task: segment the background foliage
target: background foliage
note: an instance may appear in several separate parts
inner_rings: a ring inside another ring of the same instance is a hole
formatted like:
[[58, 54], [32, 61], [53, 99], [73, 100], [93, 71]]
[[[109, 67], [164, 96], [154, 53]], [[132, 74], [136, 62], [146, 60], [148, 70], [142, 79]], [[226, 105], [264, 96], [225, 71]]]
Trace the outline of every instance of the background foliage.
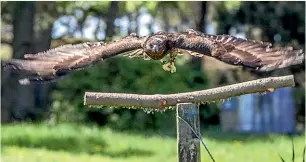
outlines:
[[[305, 77], [304, 64], [265, 74], [252, 73], [245, 69], [226, 65], [216, 60], [205, 57], [201, 59], [186, 57], [180, 57], [177, 61], [177, 72], [173, 74], [164, 71], [158, 61], [145, 61], [141, 59], [131, 59], [118, 56], [88, 69], [76, 72], [62, 80], [55, 83], [42, 85], [20, 86], [17, 81], [21, 76], [12, 73], [1, 69], [1, 160], [9, 162], [28, 161], [132, 161], [175, 161], [177, 156], [175, 141], [175, 112], [170, 110], [163, 113], [129, 109], [119, 107], [95, 109], [83, 106], [83, 96], [85, 91], [93, 91], [150, 94], [183, 92], [210, 88], [244, 81], [264, 76], [294, 74], [296, 83], [294, 91], [296, 114], [296, 128], [305, 129]], [[228, 34], [258, 40], [271, 42], [275, 46], [288, 45], [305, 50], [305, 2], [299, 1], [291, 2], [281, 1], [277, 2], [225, 1], [144, 1], [51, 1], [47, 2], [39, 1], [15, 2], [1, 1], [1, 62], [13, 58], [22, 58], [25, 53], [35, 53], [66, 44], [73, 44], [90, 41], [108, 41], [121, 38], [133, 32], [139, 35], [148, 35], [159, 31], [180, 32], [190, 28], [210, 34]], [[219, 121], [221, 102], [200, 105], [201, 132], [213, 155], [217, 161], [280, 161], [278, 153], [288, 160], [292, 156], [290, 138], [279, 135], [258, 135], [223, 133], [220, 129]], [[295, 136], [296, 154], [296, 160], [301, 162], [304, 134]], [[208, 161], [209, 156], [201, 149], [202, 161]]]
[[[305, 24], [305, 2], [243, 2], [235, 1], [213, 2], [105, 2], [58, 2], [1, 2], [2, 40], [2, 60], [13, 58], [20, 58], [25, 53], [34, 53], [64, 44], [90, 41], [118, 39], [132, 32], [140, 34], [142, 30], [146, 30], [147, 34], [153, 33], [159, 30], [174, 32], [192, 28], [205, 32], [211, 33], [213, 28], [216, 34], [225, 34], [240, 35], [253, 39], [272, 42], [275, 46], [284, 45], [291, 45], [295, 48], [304, 48]], [[189, 91], [219, 86], [220, 83], [225, 84], [239, 82], [249, 79], [249, 72], [240, 71], [211, 60], [182, 58], [178, 64], [178, 73], [170, 74], [162, 70], [157, 62], [130, 59], [119, 57], [104, 62], [87, 70], [77, 72], [55, 84], [20, 87], [16, 82], [16, 75], [6, 72], [2, 72], [2, 95], [3, 99], [2, 106], [2, 121], [29, 120], [47, 120], [54, 123], [63, 122], [93, 122], [102, 125], [108, 125], [120, 129], [158, 129], [162, 127], [167, 128], [165, 120], [171, 119], [171, 112], [149, 114], [145, 112], [118, 108], [104, 108], [97, 111], [83, 106], [82, 97], [85, 91], [121, 92], [130, 93], [171, 93]], [[297, 111], [297, 121], [303, 124], [304, 110], [304, 65], [289, 68], [279, 72], [278, 75], [285, 74], [289, 71], [295, 74], [297, 85], [295, 92]], [[219, 104], [210, 104], [201, 106], [201, 120], [206, 125], [219, 124]], [[259, 77], [262, 75], [252, 73], [252, 77]], [[95, 23], [92, 28], [91, 23]], [[24, 32], [26, 28], [29, 32]], [[93, 33], [88, 33], [89, 29]], [[21, 101], [20, 96], [24, 96]]]
[[[105, 107], [99, 110], [93, 110], [89, 108], [84, 108], [82, 99], [85, 92], [86, 91], [118, 92], [127, 93], [156, 94], [176, 93], [202, 89], [207, 88], [208, 79], [203, 74], [192, 71], [189, 64], [183, 63], [184, 60], [181, 60], [181, 64], [177, 64], [177, 73], [171, 74], [161, 69], [159, 61], [154, 62], [150, 61], [144, 61], [141, 59], [130, 59], [122, 57], [117, 57], [116, 59], [112, 59], [93, 67], [88, 70], [75, 73], [67, 78], [59, 82], [56, 90], [53, 94], [52, 116], [51, 120], [57, 121], [88, 121], [97, 122], [101, 125], [108, 124], [118, 129], [129, 129], [133, 128], [140, 129], [154, 129], [164, 127], [164, 128], [171, 127], [175, 118], [173, 111], [163, 113], [146, 111], [132, 110], [117, 107], [111, 108]], [[192, 79], [196, 76], [202, 80], [202, 84], [192, 82]], [[210, 116], [210, 112], [203, 111], [202, 117], [205, 119]]]

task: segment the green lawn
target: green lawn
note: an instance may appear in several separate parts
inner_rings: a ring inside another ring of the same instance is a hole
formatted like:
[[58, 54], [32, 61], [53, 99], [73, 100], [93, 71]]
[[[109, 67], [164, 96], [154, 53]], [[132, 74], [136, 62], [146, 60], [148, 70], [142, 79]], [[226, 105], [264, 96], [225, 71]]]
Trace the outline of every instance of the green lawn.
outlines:
[[[54, 126], [45, 124], [11, 124], [9, 125], [2, 125], [1, 132], [2, 147], [1, 154], [1, 161], [6, 162], [66, 162], [70, 161], [77, 162], [138, 162], [142, 161], [157, 162], [177, 161], [176, 142], [176, 138], [155, 134], [145, 135], [141, 133], [127, 133], [117, 132], [107, 128], [101, 128], [93, 126], [62, 124]], [[281, 162], [278, 155], [279, 152], [287, 161], [291, 161], [292, 154], [291, 149], [291, 142], [289, 138], [285, 136], [271, 135], [262, 136], [221, 133], [215, 129], [202, 132], [204, 139], [217, 162], [263, 162], [267, 161], [272, 162]], [[296, 153], [295, 162], [301, 162], [304, 143], [304, 135], [294, 137], [295, 149]], [[211, 161], [201, 145], [201, 161]]]

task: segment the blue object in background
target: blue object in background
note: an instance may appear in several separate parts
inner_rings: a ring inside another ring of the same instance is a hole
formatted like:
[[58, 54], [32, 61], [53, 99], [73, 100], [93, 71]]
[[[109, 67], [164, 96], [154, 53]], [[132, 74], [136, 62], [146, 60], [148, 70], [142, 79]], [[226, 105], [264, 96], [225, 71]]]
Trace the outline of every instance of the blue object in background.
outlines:
[[293, 133], [295, 130], [295, 108], [293, 96], [293, 89], [291, 88], [280, 88], [282, 89], [278, 89], [274, 92], [273, 99], [273, 103], [274, 115], [275, 130], [276, 132], [285, 133]]
[[243, 95], [239, 97], [239, 109], [238, 113], [239, 123], [239, 130], [244, 132], [247, 131], [252, 131], [253, 127], [253, 123], [254, 107], [254, 96], [251, 94], [246, 94], [248, 95]]
[[238, 131], [245, 132], [270, 133], [293, 133], [295, 130], [295, 108], [293, 96], [293, 88], [282, 88], [269, 93], [263, 94], [251, 94], [243, 95], [239, 97], [233, 97], [222, 104], [222, 111], [233, 111], [238, 113]]
[[228, 111], [226, 110], [231, 111], [238, 109], [239, 103], [239, 101], [237, 97], [234, 97], [230, 98], [226, 100], [222, 103], [222, 110], [224, 111]]

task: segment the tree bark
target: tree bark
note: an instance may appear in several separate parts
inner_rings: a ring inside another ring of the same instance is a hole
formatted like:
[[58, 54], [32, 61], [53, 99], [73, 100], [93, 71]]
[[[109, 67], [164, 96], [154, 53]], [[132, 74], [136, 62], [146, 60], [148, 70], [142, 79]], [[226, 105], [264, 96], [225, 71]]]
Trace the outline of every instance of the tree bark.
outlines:
[[157, 110], [165, 110], [168, 106], [173, 106], [179, 103], [185, 103], [190, 102], [195, 103], [208, 102], [212, 102], [220, 100], [229, 98], [234, 96], [238, 96], [246, 94], [255, 93], [271, 92], [278, 88], [289, 87], [295, 87], [294, 78], [292, 74], [287, 76], [266, 78], [245, 82], [226, 86], [205, 90], [172, 94], [156, 94], [152, 95], [134, 94], [109, 93], [93, 92], [85, 92], [84, 99], [84, 105], [99, 106], [121, 106], [129, 108], [149, 108]]
[[[34, 103], [33, 86], [23, 86], [18, 83], [19, 76], [9, 72], [2, 72], [2, 76], [6, 76], [2, 80], [2, 100], [1, 104], [2, 116], [2, 121], [9, 121], [13, 119], [23, 120], [27, 117], [29, 113], [33, 112], [35, 106]], [[13, 4], [15, 8], [13, 14], [13, 35], [14, 33], [13, 42], [13, 58], [22, 58], [25, 53], [34, 53], [33, 42], [33, 32], [35, 9], [35, 2], [16, 2]]]

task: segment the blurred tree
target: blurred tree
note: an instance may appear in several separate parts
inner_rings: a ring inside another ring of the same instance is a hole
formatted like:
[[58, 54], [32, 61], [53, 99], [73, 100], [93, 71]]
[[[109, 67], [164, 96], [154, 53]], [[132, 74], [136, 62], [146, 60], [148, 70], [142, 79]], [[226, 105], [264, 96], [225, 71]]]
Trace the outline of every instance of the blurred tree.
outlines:
[[[9, 35], [3, 31], [1, 32], [9, 36], [2, 37], [2, 42], [12, 45], [14, 50], [13, 58], [21, 58], [26, 53], [34, 53], [44, 51], [50, 48], [53, 24], [57, 18], [61, 15], [74, 13], [75, 10], [79, 8], [80, 4], [68, 2], [37, 2], [33, 3], [33, 10], [29, 9], [17, 8], [27, 6], [29, 5], [26, 3], [12, 3], [4, 2], [2, 5], [2, 9], [3, 16], [2, 21], [9, 26], [13, 26], [13, 41]], [[2, 87], [4, 87], [2, 91], [2, 96], [6, 96], [2, 102], [3, 120], [7, 121], [12, 117], [11, 115], [19, 115], [21, 120], [30, 117], [33, 119], [40, 118], [43, 113], [47, 111], [50, 105], [50, 93], [55, 86], [55, 84], [38, 84], [29, 86], [31, 90], [26, 90], [19, 94], [28, 94], [26, 96], [34, 99], [30, 99], [27, 103], [31, 106], [16, 106], [16, 112], [10, 112], [14, 103], [21, 105], [23, 101], [15, 101], [19, 98], [17, 91], [13, 90], [13, 88], [6, 83], [11, 83], [13, 87], [20, 84], [10, 81], [12, 80], [16, 80], [16, 75], [5, 72], [2, 72]], [[115, 17], [114, 12], [118, 6], [118, 2], [111, 2], [112, 8], [109, 13], [107, 12], [102, 13], [102, 15], [111, 15], [109, 19], [110, 25], [112, 25]], [[101, 10], [95, 10], [94, 5], [96, 8], [95, 3], [90, 7], [94, 8], [89, 8], [86, 16], [92, 14], [98, 15]], [[83, 18], [78, 21], [79, 25], [83, 27], [85, 19]], [[28, 46], [29, 50], [19, 50], [22, 49], [19, 44], [23, 44], [24, 46]], [[10, 91], [16, 92], [17, 96], [9, 95]], [[27, 19], [20, 19], [20, 15], [27, 16]], [[110, 26], [110, 35], [114, 30], [113, 26]], [[33, 24], [30, 20], [29, 15], [33, 15]], [[26, 15], [20, 11], [25, 10]], [[22, 89], [27, 89], [24, 85]], [[31, 10], [30, 14], [27, 10]], [[99, 11], [96, 13], [92, 11]], [[76, 32], [72, 31], [71, 34]], [[24, 31], [32, 29], [30, 31]], [[76, 18], [77, 14], [75, 14]], [[33, 26], [26, 26], [31, 25]]]
[[[2, 121], [8, 121], [12, 118], [19, 120], [24, 120], [30, 113], [34, 113], [34, 107], [35, 109], [34, 100], [33, 86], [21, 86], [17, 81], [18, 75], [9, 72], [2, 72], [7, 74], [4, 74], [1, 76], [5, 76], [2, 80], [2, 99], [1, 106], [3, 114], [2, 117]], [[13, 58], [22, 58], [25, 53], [33, 53], [34, 51], [33, 38], [34, 28], [35, 2], [15, 2], [10, 4], [14, 5], [13, 6], [13, 17], [12, 15], [13, 33], [14, 35], [12, 44], [13, 46]]]
[[111, 38], [114, 34], [115, 36], [114, 25], [114, 21], [116, 18], [118, 14], [119, 6], [119, 2], [117, 1], [112, 1], [109, 8], [108, 7], [108, 12], [107, 16], [108, 14], [106, 21], [107, 28], [106, 29], [106, 37], [110, 37]]
[[[247, 38], [270, 42], [277, 46], [291, 45], [295, 48], [304, 48], [305, 40], [305, 2], [242, 2], [231, 1], [227, 2], [214, 2], [214, 20], [217, 27], [217, 34], [232, 34], [245, 33]], [[302, 70], [304, 66], [299, 64], [300, 69]]]
[[[200, 31], [204, 33], [206, 32], [205, 29], [206, 25], [205, 20], [207, 12], [206, 13], [207, 9], [207, 3], [209, 2], [203, 1], [199, 2], [198, 2], [200, 7], [198, 19], [195, 20], [195, 25], [196, 23], [195, 30], [196, 30]], [[202, 69], [202, 58], [196, 57], [192, 57], [192, 68], [197, 71], [201, 71]], [[195, 81], [197, 81], [196, 79], [195, 77]]]
[[[12, 58], [22, 58], [25, 53], [33, 53], [43, 51], [50, 48], [52, 27], [57, 15], [56, 13], [55, 3], [51, 2], [20, 2], [10, 3], [4, 3], [6, 13], [2, 13], [6, 16], [1, 20], [6, 24], [12, 23], [14, 36], [12, 42], [9, 41], [9, 37], [5, 37], [8, 44], [12, 44], [14, 53]], [[46, 111], [49, 106], [49, 96], [52, 85], [41, 85], [21, 86], [16, 82], [17, 76], [8, 72], [3, 72], [2, 85], [3, 89], [2, 92], [3, 96], [2, 109], [6, 117], [2, 119], [6, 121], [12, 118], [23, 120], [30, 117], [30, 118], [34, 119], [41, 116], [44, 111]], [[10, 93], [14, 93], [14, 95], [7, 95]], [[16, 87], [18, 88], [11, 88]]]
[[[36, 11], [34, 31], [34, 44], [35, 52], [39, 52], [44, 51], [50, 48], [52, 37], [52, 32], [53, 24], [58, 17], [58, 13], [56, 9], [56, 3], [54, 2], [36, 2]], [[51, 102], [50, 98], [51, 92], [54, 88], [55, 87], [55, 83], [52, 83], [48, 84], [36, 84], [34, 90], [35, 88], [35, 109], [36, 115], [33, 117], [37, 118], [41, 118], [44, 113], [49, 111], [48, 110]]]

